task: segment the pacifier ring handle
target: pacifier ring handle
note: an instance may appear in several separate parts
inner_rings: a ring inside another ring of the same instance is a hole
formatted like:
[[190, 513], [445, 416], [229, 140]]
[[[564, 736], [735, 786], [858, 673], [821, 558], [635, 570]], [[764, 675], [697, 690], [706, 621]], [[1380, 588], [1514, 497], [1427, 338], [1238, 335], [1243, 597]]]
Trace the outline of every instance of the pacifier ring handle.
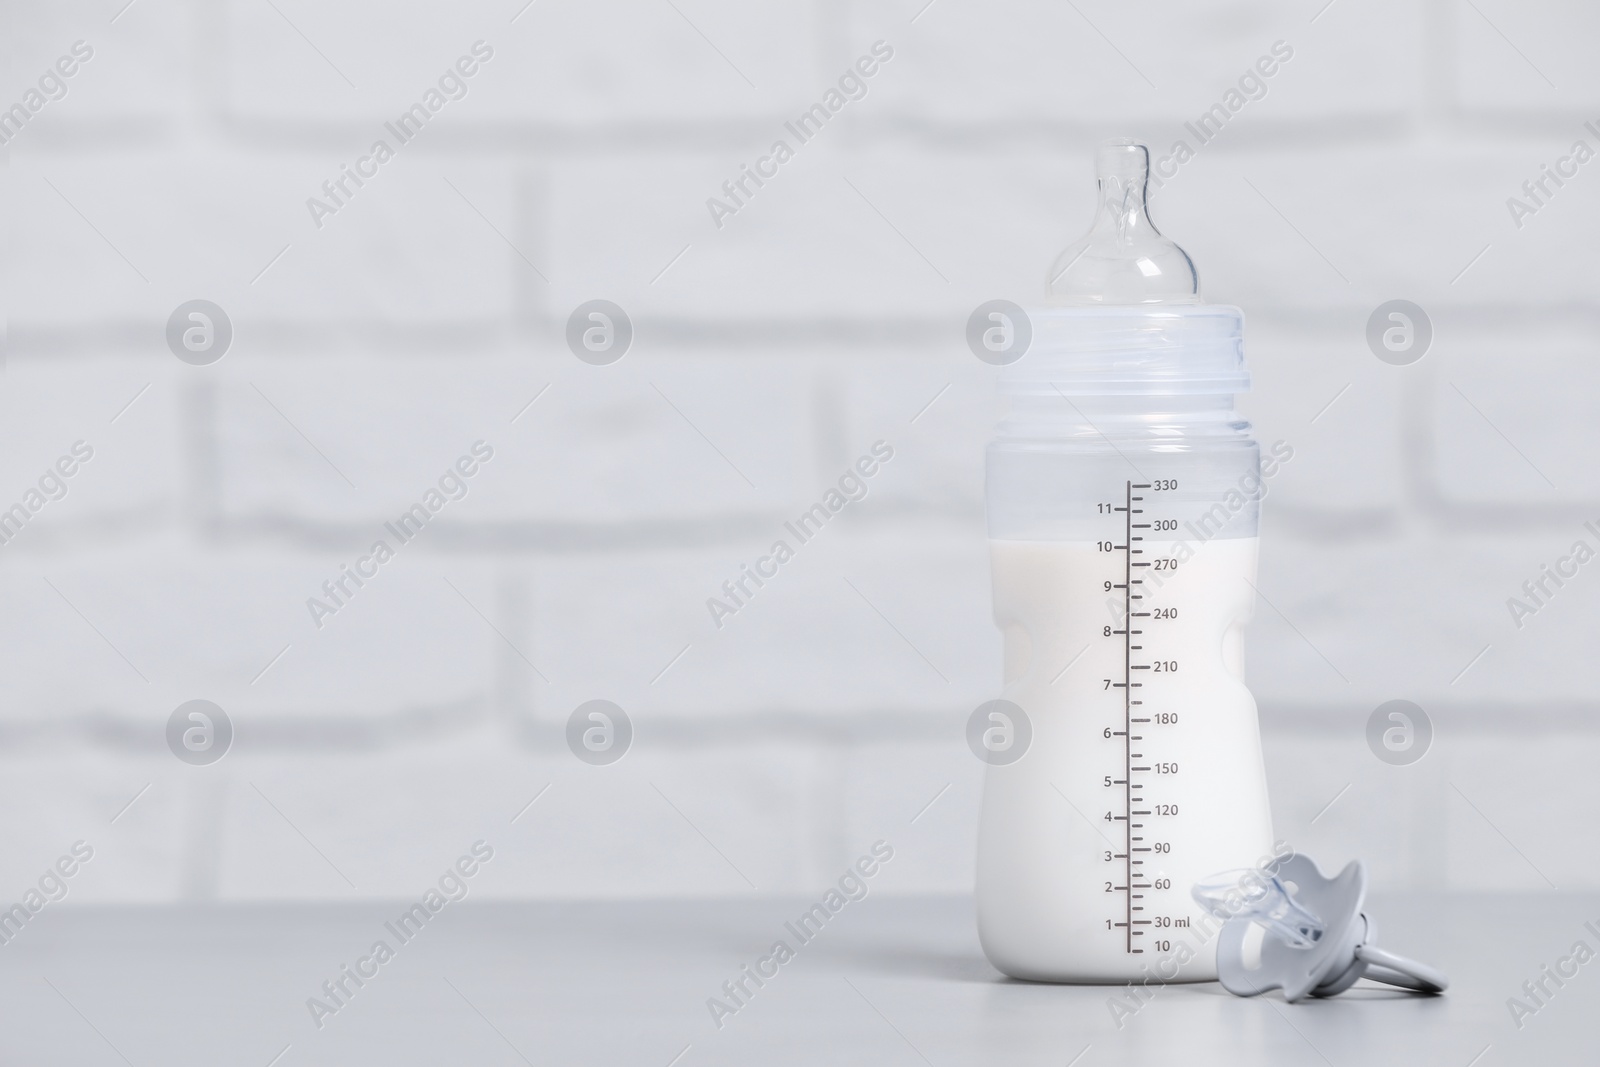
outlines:
[[1355, 957], [1367, 965], [1363, 977], [1408, 990], [1428, 994], [1444, 993], [1448, 986], [1448, 980], [1443, 973], [1427, 965], [1386, 951], [1369, 944], [1362, 944], [1355, 948]]

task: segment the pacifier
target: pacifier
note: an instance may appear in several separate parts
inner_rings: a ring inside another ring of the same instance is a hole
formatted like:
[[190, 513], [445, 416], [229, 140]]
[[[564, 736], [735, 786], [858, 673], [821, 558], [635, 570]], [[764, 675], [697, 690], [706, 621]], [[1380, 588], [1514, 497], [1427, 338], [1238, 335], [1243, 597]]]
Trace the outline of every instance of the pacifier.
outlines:
[[[1258, 869], [1225, 872], [1199, 882], [1191, 890], [1193, 898], [1213, 916], [1225, 920], [1218, 937], [1216, 960], [1220, 982], [1231, 994], [1249, 997], [1280, 988], [1286, 1001], [1294, 1002], [1308, 996], [1327, 997], [1341, 993], [1363, 977], [1415, 992], [1437, 994], [1447, 989], [1448, 979], [1434, 968], [1379, 949], [1373, 943], [1376, 925], [1361, 911], [1367, 886], [1366, 868], [1359, 860], [1350, 862], [1335, 878], [1325, 878], [1310, 858], [1295, 854], [1277, 865], [1276, 872]], [[1261, 930], [1258, 963], [1247, 965], [1246, 942], [1254, 927]]]

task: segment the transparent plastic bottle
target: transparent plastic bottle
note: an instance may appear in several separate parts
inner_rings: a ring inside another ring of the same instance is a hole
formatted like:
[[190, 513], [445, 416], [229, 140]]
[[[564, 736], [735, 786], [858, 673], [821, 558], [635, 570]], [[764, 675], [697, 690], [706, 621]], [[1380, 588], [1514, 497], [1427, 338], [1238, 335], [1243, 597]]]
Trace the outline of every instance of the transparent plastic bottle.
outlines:
[[1215, 979], [1214, 943], [1189, 887], [1217, 871], [1252, 866], [1271, 853], [1271, 825], [1254, 700], [1242, 681], [1242, 629], [1253, 611], [1261, 473], [1259, 449], [1233, 407], [1233, 395], [1248, 388], [1239, 309], [1200, 303], [1196, 270], [1182, 249], [1158, 233], [1146, 214], [1147, 149], [1121, 140], [1098, 149], [1099, 207], [1091, 232], [1062, 254], [1048, 275], [1049, 306], [1032, 311], [1032, 346], [1000, 378], [1011, 409], [988, 450], [986, 491], [996, 620], [1005, 637], [1005, 698], [1023, 709], [1031, 726], [1031, 745], [1018, 761], [986, 768], [976, 885], [979, 934], [988, 959], [1008, 976], [1048, 982]]

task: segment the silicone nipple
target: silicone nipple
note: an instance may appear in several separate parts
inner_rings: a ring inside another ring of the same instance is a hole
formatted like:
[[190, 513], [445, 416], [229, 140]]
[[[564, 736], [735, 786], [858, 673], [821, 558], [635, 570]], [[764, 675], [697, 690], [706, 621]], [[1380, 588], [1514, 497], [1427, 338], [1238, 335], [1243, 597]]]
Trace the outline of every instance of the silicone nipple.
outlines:
[[1302, 949], [1314, 947], [1325, 931], [1320, 919], [1299, 904], [1280, 878], [1259, 870], [1236, 870], [1217, 875], [1196, 884], [1192, 889], [1193, 898], [1215, 917], [1226, 920], [1238, 917], [1259, 923], [1275, 933], [1288, 945]]
[[1061, 306], [1171, 304], [1199, 303], [1198, 279], [1192, 261], [1182, 248], [1158, 232], [1148, 216], [1146, 198], [1150, 164], [1147, 146], [1123, 138], [1103, 143], [1097, 152], [1098, 207], [1090, 232], [1067, 248], [1051, 266], [1046, 282], [1051, 305]]

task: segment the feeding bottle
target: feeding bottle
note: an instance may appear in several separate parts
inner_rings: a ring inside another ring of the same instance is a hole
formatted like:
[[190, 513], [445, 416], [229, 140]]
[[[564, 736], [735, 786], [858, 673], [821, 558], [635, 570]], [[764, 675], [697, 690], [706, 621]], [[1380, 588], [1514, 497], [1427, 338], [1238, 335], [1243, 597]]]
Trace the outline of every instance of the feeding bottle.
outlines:
[[1004, 636], [1004, 698], [1025, 714], [1032, 736], [1021, 759], [987, 766], [977, 860], [976, 901], [980, 940], [990, 961], [1008, 976], [1045, 981], [1214, 980], [1215, 938], [1189, 888], [1216, 871], [1253, 866], [1271, 854], [1271, 827], [1255, 704], [1242, 679], [1242, 629], [1253, 612], [1262, 470], [1259, 448], [1233, 407], [1233, 395], [1248, 388], [1239, 308], [1202, 303], [1195, 268], [1186, 253], [1154, 228], [1146, 211], [1149, 151], [1132, 141], [1116, 141], [1097, 150], [1099, 200], [1092, 228], [1049, 268], [1045, 306], [1030, 312], [1031, 345], [999, 378], [1010, 408], [986, 454], [986, 500], [996, 620]]

